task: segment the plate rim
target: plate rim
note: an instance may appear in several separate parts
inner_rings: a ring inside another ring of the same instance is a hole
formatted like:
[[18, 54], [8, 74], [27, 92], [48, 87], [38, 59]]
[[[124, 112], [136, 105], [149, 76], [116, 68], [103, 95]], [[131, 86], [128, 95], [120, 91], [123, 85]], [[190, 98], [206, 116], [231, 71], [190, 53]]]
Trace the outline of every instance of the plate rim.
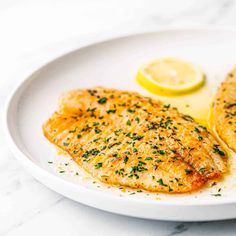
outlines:
[[200, 27], [167, 27], [163, 29], [153, 30], [147, 30], [121, 34], [113, 34], [109, 36], [105, 35], [99, 39], [89, 39], [85, 42], [80, 45], [76, 45], [70, 49], [66, 49], [65, 51], [53, 56], [34, 68], [29, 69], [31, 70], [26, 71], [20, 75], [21, 79], [19, 81], [15, 86], [12, 91], [9, 95], [5, 104], [3, 115], [3, 126], [4, 136], [7, 142], [7, 145], [14, 155], [17, 160], [23, 165], [25, 169], [31, 173], [33, 177], [51, 189], [50, 187], [39, 179], [38, 176], [48, 179], [55, 182], [60, 185], [69, 185], [69, 187], [74, 189], [77, 191], [81, 191], [85, 192], [89, 194], [95, 194], [111, 200], [126, 203], [130, 203], [130, 201], [140, 203], [141, 201], [143, 205], [147, 205], [164, 206], [173, 207], [177, 206], [182, 207], [192, 206], [190, 207], [224, 205], [236, 204], [236, 200], [219, 199], [218, 201], [214, 202], [210, 202], [210, 200], [202, 202], [193, 202], [195, 203], [187, 202], [188, 203], [154, 201], [144, 201], [141, 199], [136, 198], [134, 199], [128, 199], [102, 192], [94, 191], [93, 189], [89, 189], [77, 184], [71, 182], [53, 174], [41, 167], [36, 164], [30, 160], [30, 156], [26, 155], [18, 146], [15, 141], [14, 137], [12, 136], [10, 124], [9, 123], [10, 109], [14, 101], [15, 97], [25, 84], [29, 81], [35, 79], [34, 75], [47, 66], [68, 55], [72, 53], [87, 47], [94, 45], [128, 37], [132, 37], [139, 36], [147, 34], [180, 31], [229, 31], [236, 32], [236, 29], [232, 27], [222, 27], [202, 26]]

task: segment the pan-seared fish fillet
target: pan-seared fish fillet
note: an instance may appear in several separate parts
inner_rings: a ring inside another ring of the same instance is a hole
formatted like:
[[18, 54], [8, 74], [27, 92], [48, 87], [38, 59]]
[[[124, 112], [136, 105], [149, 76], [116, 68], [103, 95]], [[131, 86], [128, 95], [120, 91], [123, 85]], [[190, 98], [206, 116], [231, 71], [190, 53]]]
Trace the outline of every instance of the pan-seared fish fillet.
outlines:
[[127, 92], [102, 88], [101, 87], [88, 90], [75, 90], [64, 95], [60, 101], [60, 107], [43, 126], [45, 136], [52, 142], [70, 154], [77, 163], [94, 177], [106, 183], [157, 192], [164, 192], [181, 193], [195, 190], [204, 185], [208, 179], [220, 178], [226, 170], [225, 160], [226, 156], [217, 142], [205, 128], [193, 121], [191, 117], [179, 113], [176, 109], [133, 92]]
[[226, 79], [225, 80], [221, 85], [219, 88], [214, 101], [213, 106], [213, 123], [215, 126], [217, 132], [221, 139], [232, 149], [236, 152], [236, 69], [233, 70], [233, 71], [228, 74]]

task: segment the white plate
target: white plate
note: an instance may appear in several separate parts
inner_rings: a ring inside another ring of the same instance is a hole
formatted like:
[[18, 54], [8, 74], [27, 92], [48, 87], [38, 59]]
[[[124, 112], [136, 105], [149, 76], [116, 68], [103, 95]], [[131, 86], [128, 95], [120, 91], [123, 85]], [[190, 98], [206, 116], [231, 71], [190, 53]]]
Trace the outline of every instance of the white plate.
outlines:
[[[124, 192], [117, 188], [109, 188], [105, 185], [96, 183], [94, 184], [92, 179], [88, 177], [67, 157], [56, 155], [55, 149], [43, 136], [41, 127], [43, 123], [57, 107], [57, 99], [61, 93], [71, 89], [99, 85], [121, 89], [135, 90], [150, 96], [135, 83], [134, 78], [138, 68], [143, 62], [163, 56], [172, 56], [191, 61], [201, 66], [207, 74], [208, 80], [212, 86], [216, 87], [230, 69], [236, 65], [236, 31], [220, 29], [183, 29], [181, 30], [166, 30], [155, 32], [138, 34], [109, 40], [84, 46], [55, 59], [30, 75], [15, 89], [7, 105], [5, 128], [10, 148], [18, 159], [33, 176], [48, 187], [78, 202], [107, 211], [137, 217], [162, 220], [189, 221], [198, 221], [228, 219], [236, 217], [236, 176], [234, 172], [218, 185], [193, 194], [177, 195], [134, 193], [136, 191], [128, 191]], [[212, 196], [222, 187], [222, 197]], [[48, 160], [53, 160], [53, 164], [49, 164]], [[63, 169], [66, 173], [58, 173]]]

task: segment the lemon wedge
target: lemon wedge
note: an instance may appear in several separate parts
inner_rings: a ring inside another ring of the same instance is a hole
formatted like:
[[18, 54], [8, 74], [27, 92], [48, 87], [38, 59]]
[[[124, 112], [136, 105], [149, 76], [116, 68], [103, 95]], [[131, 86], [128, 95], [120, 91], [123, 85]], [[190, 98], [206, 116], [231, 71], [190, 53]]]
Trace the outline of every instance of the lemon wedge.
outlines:
[[205, 80], [205, 75], [200, 68], [192, 64], [178, 59], [172, 58], [163, 58], [161, 59], [154, 60], [144, 64], [139, 70], [137, 74], [136, 79], [138, 83], [151, 92], [162, 95], [176, 95], [190, 92], [200, 87], [204, 84]]

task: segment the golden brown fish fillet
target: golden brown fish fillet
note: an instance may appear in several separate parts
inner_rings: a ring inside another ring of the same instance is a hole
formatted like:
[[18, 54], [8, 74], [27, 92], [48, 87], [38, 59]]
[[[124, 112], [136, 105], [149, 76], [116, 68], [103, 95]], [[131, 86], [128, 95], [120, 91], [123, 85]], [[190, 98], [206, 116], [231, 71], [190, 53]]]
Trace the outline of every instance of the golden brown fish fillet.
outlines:
[[221, 85], [219, 88], [214, 101], [213, 106], [213, 123], [220, 138], [232, 149], [236, 152], [236, 69], [233, 70], [233, 71], [228, 74], [226, 79], [225, 80]]
[[43, 126], [45, 136], [52, 142], [70, 154], [77, 163], [94, 177], [106, 183], [157, 192], [164, 192], [181, 193], [195, 190], [204, 185], [208, 179], [220, 178], [226, 170], [225, 160], [226, 156], [217, 142], [205, 128], [194, 122], [191, 117], [180, 114], [176, 109], [133, 92], [127, 92], [102, 88], [95, 88], [88, 90], [75, 90], [64, 95], [60, 101], [60, 107]]

